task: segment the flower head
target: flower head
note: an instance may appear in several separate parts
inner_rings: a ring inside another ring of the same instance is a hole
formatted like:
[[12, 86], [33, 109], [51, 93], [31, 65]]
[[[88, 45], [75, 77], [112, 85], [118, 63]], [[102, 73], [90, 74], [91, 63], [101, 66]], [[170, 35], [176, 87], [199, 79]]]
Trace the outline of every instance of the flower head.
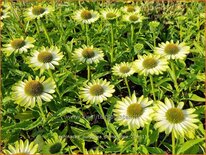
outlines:
[[27, 11], [25, 13], [25, 19], [28, 20], [39, 19], [48, 14], [52, 12], [53, 11], [55, 10], [51, 7], [53, 6], [44, 6], [36, 5], [38, 6], [33, 6], [27, 9]]
[[43, 73], [45, 69], [55, 69], [54, 65], [59, 65], [59, 64], [58, 60], [59, 61], [63, 58], [63, 54], [59, 51], [61, 50], [56, 47], [57, 46], [53, 46], [49, 48], [47, 47], [42, 47], [39, 51], [35, 51], [32, 55], [32, 57], [30, 57], [29, 61], [30, 67], [37, 69], [40, 69], [40, 72]]
[[123, 20], [130, 23], [138, 23], [143, 22], [141, 21], [145, 18], [140, 14], [134, 13], [129, 13], [123, 16]]
[[153, 103], [153, 101], [149, 101], [147, 97], [146, 99], [143, 95], [139, 98], [136, 97], [135, 93], [133, 93], [131, 99], [130, 97], [122, 98], [122, 100], [117, 102], [115, 106], [114, 113], [115, 113], [116, 121], [120, 123], [120, 125], [123, 125], [138, 129], [145, 126], [145, 124], [148, 124], [152, 119], [151, 115], [153, 112], [153, 108], [149, 106]]
[[50, 95], [55, 92], [55, 86], [56, 88], [54, 81], [50, 78], [49, 77], [46, 81], [44, 76], [40, 78], [38, 77], [34, 80], [33, 81], [31, 77], [29, 77], [28, 80], [20, 81], [13, 86], [13, 96], [12, 96], [15, 102], [16, 103], [20, 105], [20, 106], [29, 107], [33, 108], [35, 106], [36, 102], [40, 105], [42, 105], [42, 100], [47, 101], [45, 102], [50, 102], [53, 97]]
[[150, 74], [151, 75], [155, 74], [157, 75], [161, 74], [165, 71], [166, 71], [168, 67], [168, 63], [166, 59], [162, 58], [158, 55], [154, 55], [150, 54], [149, 55], [139, 56], [138, 61], [137, 59], [134, 63], [134, 67], [137, 72], [141, 75], [141, 74], [145, 75], [145, 76]]
[[89, 24], [93, 23], [99, 19], [99, 13], [96, 11], [84, 9], [80, 9], [82, 10], [78, 10], [74, 12], [73, 19], [81, 23]]
[[114, 87], [114, 85], [111, 85], [110, 82], [105, 81], [107, 80], [98, 79], [97, 80], [93, 80], [84, 86], [85, 87], [80, 88], [80, 97], [83, 98], [83, 101], [87, 101], [87, 103], [95, 104], [100, 103], [101, 103], [106, 100], [107, 100], [107, 98], [112, 96], [113, 95], [111, 94], [115, 92]]
[[117, 9], [112, 8], [109, 8], [105, 9], [101, 12], [103, 17], [105, 20], [109, 20], [110, 21], [118, 18], [121, 14], [119, 10]]
[[165, 43], [161, 43], [158, 48], [157, 46], [154, 50], [154, 52], [167, 58], [168, 59], [184, 59], [186, 56], [190, 51], [190, 47], [185, 45], [185, 43], [180, 43], [178, 42], [174, 43], [173, 40], [169, 42], [168, 41]]
[[34, 47], [33, 43], [35, 42], [35, 39], [31, 37], [26, 37], [25, 40], [22, 36], [21, 38], [18, 38], [10, 40], [10, 43], [8, 44], [2, 45], [5, 47], [1, 50], [3, 50], [7, 56], [10, 56], [13, 52], [16, 53], [22, 54], [23, 52], [27, 52], [27, 50]]
[[182, 102], [178, 103], [178, 105], [179, 106], [175, 107], [173, 102], [167, 98], [165, 98], [165, 103], [160, 102], [156, 104], [154, 116], [154, 121], [155, 119], [156, 123], [153, 127], [158, 128], [159, 132], [161, 132], [165, 131], [166, 134], [173, 132], [176, 138], [179, 136], [184, 137], [185, 135], [191, 138], [192, 137], [194, 136], [194, 131], [199, 127], [194, 123], [197, 123], [199, 120], [195, 117], [199, 116], [197, 114], [193, 114], [195, 110], [196, 109], [192, 109], [182, 110], [184, 103]]
[[117, 64], [113, 67], [112, 66], [112, 71], [114, 75], [119, 76], [123, 78], [133, 75], [135, 72], [135, 70], [133, 68], [133, 63], [125, 62], [121, 62], [123, 63]]
[[23, 154], [27, 155], [25, 154], [36, 154], [38, 150], [38, 144], [36, 144], [33, 142], [29, 143], [29, 140], [28, 139], [23, 142], [22, 140], [20, 140], [15, 142], [14, 145], [10, 145], [9, 143], [8, 149], [3, 150], [4, 153], [7, 154], [12, 155], [17, 154], [21, 155], [20, 154], [24, 155]]
[[99, 61], [103, 60], [104, 55], [103, 51], [98, 48], [94, 48], [93, 46], [87, 46], [83, 45], [82, 48], [79, 48], [74, 51], [73, 55], [73, 59], [74, 59], [80, 62], [90, 64], [95, 63], [95, 64], [99, 63]]
[[67, 144], [65, 139], [59, 136], [58, 135], [57, 133], [54, 133], [53, 132], [52, 137], [53, 138], [47, 139], [46, 143], [43, 148], [43, 151], [41, 151], [45, 154], [63, 154], [63, 150]]
[[140, 9], [141, 10], [139, 6], [129, 5], [127, 5], [123, 7], [122, 10], [123, 12], [128, 13], [140, 13]]

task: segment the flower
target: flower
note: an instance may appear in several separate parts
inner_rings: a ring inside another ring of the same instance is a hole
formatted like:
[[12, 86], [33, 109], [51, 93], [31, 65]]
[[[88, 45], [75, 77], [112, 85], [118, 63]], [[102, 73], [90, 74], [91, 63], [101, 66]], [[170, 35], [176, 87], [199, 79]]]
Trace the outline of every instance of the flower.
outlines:
[[29, 143], [29, 140], [28, 139], [23, 142], [22, 140], [20, 140], [15, 142], [14, 145], [10, 145], [9, 143], [8, 147], [9, 148], [2, 151], [6, 154], [14, 155], [15, 154], [36, 154], [38, 150], [38, 144], [36, 144], [33, 142]]
[[95, 150], [91, 149], [88, 151], [89, 150], [85, 150], [85, 154], [88, 155], [103, 155], [103, 152], [98, 150], [98, 149]]
[[6, 47], [1, 50], [5, 51], [5, 54], [8, 56], [10, 56], [13, 52], [21, 54], [24, 52], [27, 52], [27, 50], [34, 47], [34, 46], [35, 45], [31, 44], [35, 42], [35, 39], [31, 37], [26, 37], [25, 40], [23, 37], [19, 38], [18, 38], [10, 40], [10, 43], [2, 46]]
[[1, 11], [1, 18], [0, 16], [1, 21], [6, 18], [10, 17], [9, 14], [9, 12], [7, 11]]
[[57, 133], [53, 133], [52, 136], [52, 138], [48, 139], [45, 144], [42, 150], [42, 153], [45, 154], [63, 154], [63, 150], [67, 144], [65, 139], [59, 136], [58, 135]]
[[99, 19], [99, 13], [96, 11], [84, 9], [80, 9], [82, 10], [78, 10], [74, 12], [73, 19], [81, 23], [81, 22], [86, 24], [90, 24], [93, 23]]
[[53, 97], [50, 95], [55, 92], [55, 86], [56, 88], [54, 81], [50, 78], [49, 78], [46, 80], [45, 81], [45, 77], [40, 77], [42, 78], [36, 77], [33, 81], [31, 77], [29, 77], [28, 80], [20, 81], [14, 85], [12, 89], [13, 91], [13, 98], [15, 102], [21, 106], [34, 108], [36, 101], [41, 107], [42, 103], [42, 99], [43, 100], [47, 102], [50, 102]]
[[83, 98], [83, 101], [87, 101], [87, 103], [95, 104], [100, 103], [106, 100], [107, 100], [107, 98], [112, 96], [112, 92], [113, 93], [115, 92], [114, 87], [114, 85], [111, 85], [109, 81], [108, 83], [107, 80], [97, 79], [98, 80], [93, 80], [84, 86], [85, 87], [80, 88], [80, 97]]
[[112, 66], [112, 71], [114, 75], [119, 76], [123, 78], [133, 75], [135, 72], [135, 70], [133, 68], [133, 63], [125, 62], [121, 62], [123, 63], [117, 64], [113, 67]]
[[39, 6], [33, 6], [27, 9], [27, 10], [24, 15], [25, 15], [25, 19], [28, 20], [39, 19], [48, 14], [52, 12], [53, 10], [54, 12], [54, 10], [52, 6], [43, 6], [37, 5]]
[[99, 63], [100, 60], [103, 60], [104, 55], [103, 51], [98, 48], [94, 48], [93, 46], [87, 46], [83, 45], [82, 48], [79, 48], [74, 51], [73, 56], [74, 59], [80, 62], [90, 64], [95, 63], [95, 64]]
[[163, 71], [166, 71], [168, 67], [168, 63], [166, 59], [162, 58], [158, 55], [154, 55], [151, 54], [147, 55], [139, 56], [138, 60], [134, 61], [134, 68], [140, 75], [144, 74], [142, 75], [150, 75], [148, 74], [152, 75], [154, 74], [158, 75], [163, 73]]
[[139, 6], [127, 5], [128, 6], [124, 6], [122, 9], [123, 12], [128, 13], [140, 13], [140, 7]]
[[33, 56], [29, 58], [29, 62], [28, 62], [30, 65], [30, 67], [34, 67], [36, 69], [40, 69], [40, 73], [42, 74], [43, 73], [45, 69], [55, 69], [54, 65], [59, 65], [58, 61], [59, 61], [63, 58], [63, 54], [59, 51], [61, 50], [59, 49], [55, 46], [51, 46], [50, 48], [46, 47], [47, 48], [43, 47], [38, 51], [36, 51], [31, 55]]
[[125, 15], [124, 14], [123, 19], [124, 21], [132, 23], [136, 23], [143, 22], [141, 21], [145, 18], [140, 14], [134, 13], [129, 13]]
[[113, 20], [117, 18], [121, 15], [120, 11], [117, 9], [111, 8], [107, 8], [101, 12], [104, 19], [109, 20]]
[[138, 129], [145, 126], [145, 124], [148, 124], [152, 119], [151, 115], [153, 112], [153, 108], [149, 106], [153, 103], [152, 99], [150, 102], [147, 97], [146, 99], [144, 96], [142, 96], [137, 99], [135, 93], [133, 93], [131, 99], [130, 97], [122, 98], [122, 100], [121, 101], [117, 101], [116, 105], [115, 103], [114, 113], [116, 121], [120, 123], [120, 125], [129, 126], [129, 127]]
[[185, 46], [185, 43], [184, 42], [180, 43], [179, 42], [178, 40], [175, 44], [172, 39], [170, 42], [163, 43], [159, 44], [159, 47], [156, 47], [154, 50], [154, 52], [167, 58], [168, 59], [184, 59], [189, 52], [190, 52], [190, 48], [189, 46]]
[[160, 102], [156, 104], [155, 108], [154, 119], [156, 122], [157, 123], [153, 126], [157, 129], [158, 127], [159, 132], [161, 132], [165, 131], [166, 134], [173, 132], [175, 137], [177, 138], [179, 136], [184, 137], [185, 135], [189, 137], [193, 137], [194, 135], [194, 130], [198, 128], [198, 126], [194, 123], [197, 123], [199, 120], [195, 117], [199, 116], [197, 114], [193, 114], [195, 110], [196, 109], [190, 108], [192, 109], [182, 110], [184, 103], [182, 102], [178, 103], [178, 105], [179, 106], [175, 107], [173, 102], [167, 98], [165, 98], [165, 103]]

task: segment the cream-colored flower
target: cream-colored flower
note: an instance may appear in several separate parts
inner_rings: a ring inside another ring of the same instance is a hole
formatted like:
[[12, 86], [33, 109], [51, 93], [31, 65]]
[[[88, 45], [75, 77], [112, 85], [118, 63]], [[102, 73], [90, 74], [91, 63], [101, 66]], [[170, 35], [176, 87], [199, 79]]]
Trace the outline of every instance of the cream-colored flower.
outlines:
[[145, 18], [140, 14], [134, 13], [129, 13], [123, 16], [123, 21], [124, 21], [131, 23], [135, 23], [133, 24], [138, 23], [143, 22], [141, 21]]
[[101, 13], [103, 17], [105, 20], [110, 20], [108, 21], [112, 20], [117, 19], [121, 14], [119, 10], [114, 8], [107, 8], [103, 10], [102, 9]]
[[170, 42], [163, 43], [159, 44], [159, 47], [156, 47], [154, 50], [154, 52], [158, 54], [167, 58], [168, 59], [184, 59], [186, 56], [190, 51], [190, 47], [185, 45], [185, 43], [184, 42], [180, 43], [179, 42], [178, 40], [175, 44], [172, 39]]
[[84, 86], [85, 87], [80, 88], [80, 97], [84, 99], [82, 100], [88, 102], [86, 103], [96, 104], [101, 103], [106, 100], [107, 100], [107, 98], [112, 96], [112, 92], [113, 93], [115, 92], [114, 85], [111, 85], [110, 82], [105, 81], [107, 80], [98, 79], [97, 80], [93, 80]]
[[81, 23], [89, 24], [93, 23], [99, 19], [99, 13], [96, 11], [84, 9], [80, 9], [82, 10], [78, 10], [74, 12], [73, 19]]
[[147, 75], [151, 75], [155, 74], [157, 75], [161, 74], [168, 69], [168, 63], [167, 59], [160, 57], [160, 55], [156, 55], [150, 54], [149, 55], [145, 55], [141, 56], [138, 57], [138, 60], [134, 61], [134, 68], [141, 76], [142, 74], [146, 76]]
[[125, 62], [121, 62], [123, 63], [117, 64], [113, 67], [112, 66], [112, 71], [114, 75], [124, 78], [132, 75], [136, 72], [135, 71], [133, 67], [133, 63]]
[[59, 49], [55, 46], [51, 46], [50, 48], [46, 47], [47, 48], [43, 47], [41, 49], [37, 51], [37, 50], [31, 55], [33, 56], [29, 58], [29, 62], [28, 62], [31, 68], [37, 69], [41, 69], [40, 70], [41, 75], [43, 73], [45, 69], [55, 69], [54, 65], [59, 65], [59, 61], [63, 58], [63, 54], [59, 51], [61, 50]]
[[159, 132], [161, 132], [165, 131], [166, 134], [173, 132], [175, 137], [177, 138], [178, 136], [183, 137], [186, 135], [187, 137], [194, 138], [194, 133], [196, 128], [197, 130], [198, 126], [195, 124], [199, 121], [197, 118], [198, 115], [193, 113], [196, 111], [193, 108], [189, 109], [182, 110], [184, 103], [182, 102], [178, 103], [178, 105], [176, 108], [173, 102], [167, 98], [165, 98], [165, 103], [159, 101], [156, 105], [154, 115], [154, 119], [156, 122], [157, 123], [153, 126], [156, 128], [158, 128]]
[[123, 12], [128, 13], [140, 13], [141, 10], [139, 6], [133, 5], [127, 5], [123, 7], [122, 10]]
[[131, 99], [130, 97], [122, 98], [122, 100], [117, 102], [115, 106], [115, 109], [113, 110], [115, 114], [115, 120], [121, 124], [119, 125], [129, 126], [130, 128], [134, 128], [139, 129], [140, 127], [144, 127], [146, 123], [147, 124], [150, 123], [152, 119], [151, 114], [153, 113], [153, 109], [150, 105], [154, 102], [151, 100], [150, 102], [149, 99], [142, 96], [139, 98], [136, 97], [135, 93], [133, 93]]
[[36, 102], [41, 106], [42, 104], [42, 100], [47, 101], [45, 102], [50, 102], [53, 98], [51, 94], [55, 92], [55, 86], [56, 88], [54, 81], [50, 78], [49, 78], [45, 80], [45, 77], [41, 77], [41, 78], [38, 77], [34, 80], [33, 81], [31, 77], [29, 77], [28, 80], [20, 81], [14, 85], [12, 89], [13, 91], [13, 92], [12, 96], [14, 101], [21, 106], [24, 106], [25, 108], [29, 107], [33, 108], [35, 106]]

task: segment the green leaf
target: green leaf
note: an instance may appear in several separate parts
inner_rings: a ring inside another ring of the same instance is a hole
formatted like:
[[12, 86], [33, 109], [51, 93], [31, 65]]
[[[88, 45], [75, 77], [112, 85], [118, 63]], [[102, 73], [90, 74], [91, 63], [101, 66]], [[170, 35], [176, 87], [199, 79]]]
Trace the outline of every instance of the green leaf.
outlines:
[[190, 92], [189, 96], [189, 100], [194, 101], [201, 102], [205, 102], [205, 98], [199, 96], [195, 94], [191, 94]]
[[37, 127], [38, 126], [42, 123], [42, 117], [39, 117], [37, 120], [31, 123], [25, 128], [22, 130], [30, 130]]
[[110, 123], [108, 125], [108, 129], [115, 135], [118, 140], [120, 137], [117, 131], [116, 130], [114, 125]]
[[156, 154], [165, 154], [165, 152], [161, 149], [157, 147], [147, 147], [147, 151], [148, 149], [149, 153]]
[[2, 132], [5, 132], [9, 130], [14, 130], [23, 129], [27, 127], [28, 125], [32, 123], [32, 121], [30, 120], [25, 120], [27, 121], [23, 121], [19, 123], [18, 123], [5, 127], [2, 128]]
[[81, 151], [82, 152], [84, 152], [85, 148], [85, 141], [79, 138], [77, 138], [73, 137], [75, 138], [70, 138], [71, 142], [78, 147]]
[[186, 143], [182, 144], [182, 145], [177, 152], [177, 154], [183, 153], [190, 148], [196, 144], [197, 144], [205, 140], [204, 138], [198, 138], [198, 139], [187, 141]]

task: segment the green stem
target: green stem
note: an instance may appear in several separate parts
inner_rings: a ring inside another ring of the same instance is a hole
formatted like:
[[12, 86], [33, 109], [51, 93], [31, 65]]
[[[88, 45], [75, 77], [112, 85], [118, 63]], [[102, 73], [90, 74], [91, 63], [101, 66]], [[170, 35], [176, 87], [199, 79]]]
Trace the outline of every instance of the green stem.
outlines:
[[89, 82], [91, 78], [91, 74], [90, 65], [87, 65], [87, 78]]
[[[48, 32], [44, 24], [45, 23], [41, 21], [41, 24], [45, 35], [47, 39], [49, 44], [51, 45], [49, 46], [52, 46], [52, 42], [48, 34]], [[40, 21], [40, 20], [39, 19], [39, 21]]]
[[126, 86], [128, 90], [129, 97], [131, 97], [131, 92], [129, 87], [127, 78], [126, 77], [124, 78]]
[[178, 94], [179, 94], [180, 91], [179, 88], [177, 81], [176, 73], [174, 65], [175, 64], [171, 61], [170, 65], [171, 63], [171, 67], [170, 74], [173, 80], [175, 88]]
[[56, 81], [51, 70], [49, 68], [48, 72], [50, 76], [53, 80], [55, 82], [56, 88], [57, 93], [60, 99], [60, 102], [62, 100], [61, 97], [59, 89]]
[[134, 36], [134, 26], [135, 25], [131, 24], [131, 51], [133, 48]]
[[154, 90], [154, 86], [153, 79], [152, 75], [148, 76], [150, 77], [150, 81], [152, 89], [153, 97], [153, 98], [156, 102], [156, 98]]
[[106, 118], [103, 110], [102, 107], [101, 103], [98, 102], [98, 106], [99, 106], [100, 113], [107, 127], [108, 127], [108, 122]]
[[132, 128], [134, 129], [132, 130], [133, 132], [134, 146], [134, 150], [136, 154], [138, 150], [138, 143], [137, 139], [138, 139], [137, 129], [136, 128]]
[[41, 116], [43, 120], [43, 125], [46, 121], [46, 118], [41, 105], [38, 105], [40, 112], [40, 116]]
[[153, 42], [155, 48], [156, 46], [156, 36], [154, 32], [153, 33]]
[[175, 139], [174, 132], [172, 132], [172, 154], [174, 155], [175, 153]]
[[86, 41], [87, 47], [89, 45], [89, 41], [88, 28], [88, 24], [85, 24], [86, 37]]
[[111, 23], [111, 60], [110, 58], [111, 62], [112, 63], [113, 63], [114, 55], [114, 36], [113, 27], [113, 23]]

